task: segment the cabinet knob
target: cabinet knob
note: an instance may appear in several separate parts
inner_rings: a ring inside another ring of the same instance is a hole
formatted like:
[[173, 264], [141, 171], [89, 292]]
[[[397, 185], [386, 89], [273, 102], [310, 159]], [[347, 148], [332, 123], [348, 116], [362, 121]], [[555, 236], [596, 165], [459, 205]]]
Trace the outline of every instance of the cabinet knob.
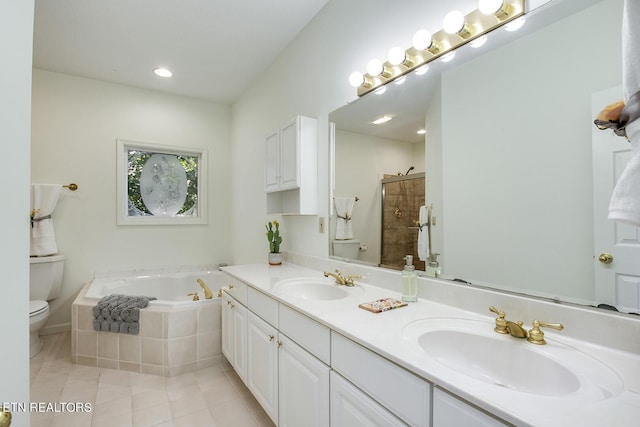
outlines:
[[272, 342], [274, 339], [275, 338], [274, 335], [268, 335], [269, 341], [270, 342]]
[[234, 285], [233, 284], [229, 284], [228, 286], [229, 290], [233, 289], [234, 287]]
[[280, 348], [283, 344], [282, 342], [278, 340], [277, 343], [277, 347]]

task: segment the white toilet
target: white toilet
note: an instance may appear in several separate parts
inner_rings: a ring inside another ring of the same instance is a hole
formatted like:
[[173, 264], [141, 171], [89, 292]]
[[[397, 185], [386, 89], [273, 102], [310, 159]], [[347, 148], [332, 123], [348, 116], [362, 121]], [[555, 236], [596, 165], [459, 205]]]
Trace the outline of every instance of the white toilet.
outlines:
[[343, 258], [354, 259], [358, 259], [358, 256], [360, 248], [360, 241], [356, 239], [348, 239], [344, 240], [333, 240], [333, 255], [337, 257]]
[[59, 296], [62, 284], [64, 255], [52, 255], [41, 257], [30, 257], [30, 301], [29, 305], [30, 317], [30, 359], [38, 354], [42, 348], [42, 341], [39, 336], [39, 330], [45, 325], [49, 315], [49, 307], [48, 302]]

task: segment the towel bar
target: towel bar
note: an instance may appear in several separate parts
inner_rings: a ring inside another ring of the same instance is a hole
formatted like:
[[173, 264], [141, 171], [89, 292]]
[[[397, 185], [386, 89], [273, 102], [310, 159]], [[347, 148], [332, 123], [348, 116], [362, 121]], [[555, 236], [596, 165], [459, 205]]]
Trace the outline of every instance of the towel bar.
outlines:
[[74, 183], [70, 183], [69, 185], [64, 185], [61, 187], [67, 188], [71, 191], [76, 191], [78, 189], [78, 185]]

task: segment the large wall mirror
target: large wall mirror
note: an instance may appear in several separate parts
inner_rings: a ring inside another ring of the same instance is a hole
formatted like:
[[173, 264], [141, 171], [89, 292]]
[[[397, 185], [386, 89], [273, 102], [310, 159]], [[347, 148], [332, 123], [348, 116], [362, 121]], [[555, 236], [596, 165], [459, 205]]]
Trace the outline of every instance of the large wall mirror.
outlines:
[[[382, 180], [385, 174], [409, 177], [425, 172], [425, 204], [433, 204], [432, 249], [440, 254], [441, 277], [557, 300], [590, 305], [607, 304], [625, 312], [640, 312], [640, 272], [612, 263], [599, 263], [599, 253], [610, 253], [638, 241], [639, 229], [615, 224], [606, 219], [609, 198], [620, 167], [611, 169], [611, 164], [623, 165], [630, 145], [623, 139], [595, 129], [592, 122], [599, 109], [621, 98], [621, 34], [622, 0], [555, 0], [528, 14], [524, 27], [514, 34], [496, 30], [481, 49], [463, 46], [450, 64], [433, 63], [427, 75], [410, 75], [402, 86], [390, 85], [382, 96], [371, 93], [331, 113], [334, 158], [332, 197], [359, 196], [352, 213], [353, 236], [361, 248], [351, 260], [381, 266], [382, 225]], [[380, 126], [371, 125], [371, 121], [386, 114], [394, 119]], [[426, 128], [426, 136], [415, 135], [419, 128]], [[416, 208], [406, 214], [417, 220]], [[335, 227], [335, 209], [330, 226]], [[605, 146], [609, 153], [599, 152]]]

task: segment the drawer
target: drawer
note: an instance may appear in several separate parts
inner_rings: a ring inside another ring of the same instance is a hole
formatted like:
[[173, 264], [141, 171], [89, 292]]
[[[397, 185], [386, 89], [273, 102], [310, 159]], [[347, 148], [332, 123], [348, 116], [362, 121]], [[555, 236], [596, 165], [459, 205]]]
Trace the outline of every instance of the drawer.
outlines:
[[337, 333], [332, 331], [331, 338], [331, 367], [365, 392], [375, 400], [408, 424], [418, 426], [428, 426], [430, 417], [430, 405], [431, 385], [427, 382], [401, 367]]
[[246, 306], [247, 304], [247, 293], [248, 285], [245, 283], [225, 273], [222, 281], [223, 285], [222, 287], [225, 291], [227, 293]]
[[280, 331], [322, 361], [328, 365], [330, 364], [331, 350], [331, 333], [329, 328], [283, 304], [280, 304], [279, 315], [279, 327]]
[[249, 287], [247, 292], [248, 300], [248, 309], [253, 312], [267, 322], [276, 328], [278, 328], [278, 302], [270, 297], [258, 291], [251, 287]]

